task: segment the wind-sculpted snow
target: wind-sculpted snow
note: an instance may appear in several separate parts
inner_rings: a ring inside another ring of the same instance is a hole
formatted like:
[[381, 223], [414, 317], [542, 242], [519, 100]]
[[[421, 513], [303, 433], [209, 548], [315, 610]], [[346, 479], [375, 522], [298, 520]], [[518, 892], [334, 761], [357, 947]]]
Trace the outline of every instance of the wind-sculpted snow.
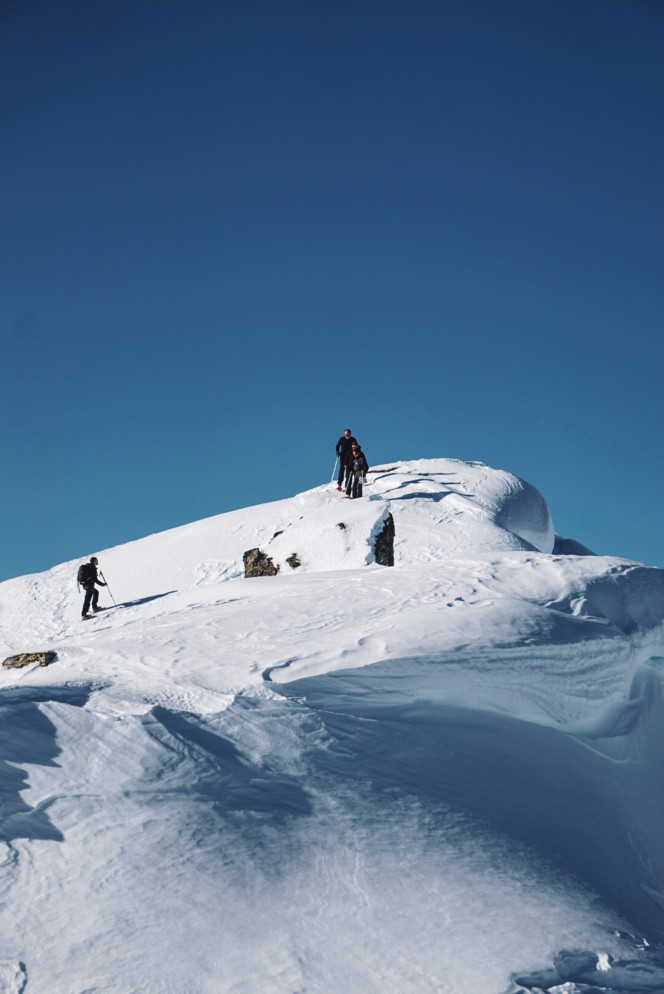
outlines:
[[[0, 647], [5, 654], [57, 649], [52, 666], [0, 671], [0, 991], [227, 994], [512, 994], [664, 991], [664, 855], [663, 572], [611, 556], [585, 554], [579, 541], [556, 539], [548, 506], [533, 486], [481, 464], [440, 459], [373, 468], [363, 501], [348, 501], [328, 487], [178, 528], [97, 554], [118, 604], [82, 625], [75, 562], [0, 585]], [[377, 566], [372, 543], [389, 513], [395, 524], [395, 567]], [[275, 577], [244, 579], [242, 555], [258, 547], [281, 566]]]
[[[567, 725], [553, 713], [525, 719], [512, 681], [492, 672], [503, 664], [500, 652], [470, 653], [400, 660], [288, 683], [281, 690], [320, 712], [326, 725], [344, 745], [331, 762], [337, 772], [367, 778], [381, 790], [393, 787], [454, 805], [540, 853], [563, 872], [587, 882], [650, 936], [664, 939], [664, 850], [660, 841], [664, 820], [664, 706], [662, 702], [663, 658], [653, 658], [638, 668], [628, 698], [592, 719]], [[491, 685], [491, 693], [474, 705], [461, 675], [479, 669]], [[510, 661], [520, 669], [552, 661], [550, 654], [524, 650]]]
[[659, 994], [664, 988], [664, 957], [650, 956], [650, 962], [631, 959], [617, 960], [607, 954], [599, 955], [592, 951], [582, 950], [563, 950], [555, 957], [553, 968], [536, 972], [515, 978], [518, 985], [535, 992], [544, 991], [590, 994], [601, 991], [607, 994], [649, 994]]

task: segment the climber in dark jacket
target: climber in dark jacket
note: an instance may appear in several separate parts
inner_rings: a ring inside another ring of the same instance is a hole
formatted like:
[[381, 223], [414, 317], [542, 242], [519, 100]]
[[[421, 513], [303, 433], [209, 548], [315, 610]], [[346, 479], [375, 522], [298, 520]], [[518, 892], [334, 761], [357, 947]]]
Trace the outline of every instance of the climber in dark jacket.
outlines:
[[358, 443], [354, 442], [346, 457], [346, 472], [347, 476], [346, 493], [346, 498], [353, 498], [362, 497], [363, 485], [366, 481], [366, 474], [369, 469], [366, 458]]
[[345, 429], [344, 435], [340, 437], [336, 445], [336, 454], [339, 459], [339, 472], [337, 489], [342, 491], [342, 485], [346, 468], [346, 457], [351, 451], [352, 444], [357, 444], [356, 440], [352, 435], [350, 429]]
[[97, 570], [98, 560], [96, 557], [92, 557], [86, 567], [85, 574], [85, 578], [80, 581], [85, 591], [85, 596], [82, 611], [82, 618], [89, 617], [88, 612], [91, 602], [93, 613], [99, 610], [98, 605], [99, 592], [96, 588], [96, 585], [103, 586], [107, 585], [104, 581], [99, 579]]

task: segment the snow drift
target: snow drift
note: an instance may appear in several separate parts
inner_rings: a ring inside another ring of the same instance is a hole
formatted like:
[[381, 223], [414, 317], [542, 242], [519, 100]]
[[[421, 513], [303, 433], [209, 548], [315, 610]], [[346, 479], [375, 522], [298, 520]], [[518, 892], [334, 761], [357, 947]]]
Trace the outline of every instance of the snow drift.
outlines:
[[[663, 662], [664, 572], [625, 560], [589, 554], [579, 542], [557, 538], [546, 501], [532, 485], [482, 464], [435, 458], [375, 468], [362, 501], [348, 501], [326, 486], [278, 502], [224, 514], [96, 554], [119, 604], [82, 625], [75, 562], [0, 584], [0, 651], [57, 651], [51, 666], [0, 671], [0, 888], [2, 892], [0, 991], [241, 992], [325, 991], [478, 994], [531, 990], [664, 990], [661, 944], [664, 936]], [[245, 579], [242, 554], [258, 547], [280, 566], [275, 577]], [[394, 568], [375, 563], [375, 539], [390, 514], [394, 522]]]

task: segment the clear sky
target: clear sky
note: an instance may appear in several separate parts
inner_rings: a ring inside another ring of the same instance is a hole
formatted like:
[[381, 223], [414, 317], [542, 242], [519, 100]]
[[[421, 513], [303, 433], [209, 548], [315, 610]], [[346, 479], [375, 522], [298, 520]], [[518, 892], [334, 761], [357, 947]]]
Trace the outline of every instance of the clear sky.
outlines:
[[0, 7], [0, 333], [2, 337], [0, 579], [37, 570], [209, 515], [290, 495], [331, 479], [335, 441], [348, 425], [362, 442], [370, 463], [439, 456], [476, 460], [514, 472], [542, 490], [559, 532], [599, 551], [664, 566], [661, 451], [664, 290], [664, 4], [659, 0], [62, 0], [6, 0]]

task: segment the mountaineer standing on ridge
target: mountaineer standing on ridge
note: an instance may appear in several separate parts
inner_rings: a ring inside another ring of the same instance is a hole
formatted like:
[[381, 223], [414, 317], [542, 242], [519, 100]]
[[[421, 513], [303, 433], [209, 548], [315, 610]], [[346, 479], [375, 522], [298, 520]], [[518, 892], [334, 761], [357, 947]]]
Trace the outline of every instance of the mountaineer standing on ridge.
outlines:
[[339, 471], [337, 489], [341, 492], [346, 466], [346, 457], [350, 454], [352, 445], [357, 444], [357, 440], [353, 437], [349, 428], [346, 428], [344, 434], [339, 439], [336, 445], [336, 452], [339, 462]]
[[107, 586], [106, 581], [98, 579], [98, 559], [93, 556], [88, 563], [82, 564], [79, 568], [77, 576], [77, 582], [85, 589], [85, 596], [82, 611], [82, 619], [90, 617], [88, 610], [92, 601], [92, 608], [93, 614], [102, 609], [98, 607], [99, 592], [94, 585]]
[[363, 485], [366, 481], [366, 474], [369, 468], [366, 458], [361, 448], [358, 443], [354, 441], [349, 452], [346, 457], [346, 471], [347, 475], [346, 498], [353, 498], [362, 497], [363, 489]]

